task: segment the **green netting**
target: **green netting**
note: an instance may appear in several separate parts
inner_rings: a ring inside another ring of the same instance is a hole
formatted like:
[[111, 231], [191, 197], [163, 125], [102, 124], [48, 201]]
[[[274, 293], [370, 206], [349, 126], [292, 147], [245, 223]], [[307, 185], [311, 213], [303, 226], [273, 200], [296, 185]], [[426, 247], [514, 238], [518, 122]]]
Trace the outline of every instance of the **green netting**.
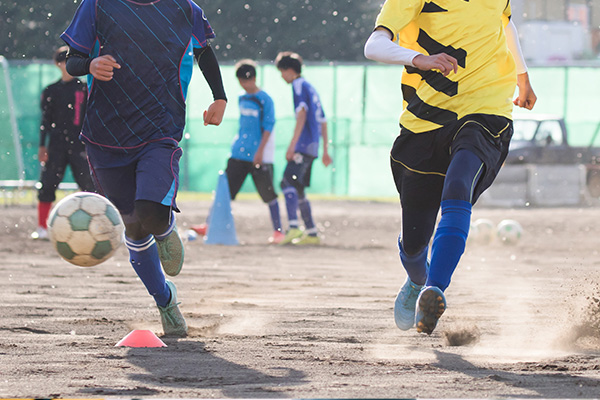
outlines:
[[15, 137], [18, 133], [15, 128], [15, 108], [12, 99], [9, 79], [5, 78], [8, 76], [8, 65], [4, 59], [0, 57], [0, 179], [4, 180], [21, 179], [23, 176], [20, 165], [22, 161], [19, 156], [18, 149], [15, 142]]
[[[315, 165], [310, 192], [355, 196], [396, 196], [389, 168], [389, 149], [399, 130], [398, 121], [402, 103], [400, 87], [401, 67], [372, 64], [332, 64], [307, 65], [303, 74], [319, 91], [329, 123], [330, 152], [334, 159], [334, 165], [326, 168], [318, 160]], [[188, 110], [185, 137], [181, 144], [184, 150], [181, 167], [181, 187], [187, 190], [209, 192], [215, 189], [219, 171], [225, 168], [231, 142], [236, 134], [238, 114], [237, 96], [241, 93], [232, 65], [222, 65], [222, 72], [229, 101], [223, 124], [219, 127], [204, 127], [202, 120], [203, 112], [213, 99], [201, 73], [194, 73], [188, 94]], [[600, 69], [573, 67], [530, 68], [531, 80], [538, 96], [535, 112], [564, 116], [569, 128], [570, 140], [573, 145], [588, 145], [600, 119], [597, 115], [596, 109], [600, 93]], [[10, 69], [11, 81], [15, 89], [14, 98], [27, 179], [37, 179], [39, 171], [37, 159], [38, 133], [40, 115], [39, 96], [44, 86], [59, 78], [58, 70], [52, 64], [12, 63]], [[277, 121], [275, 128], [276, 142], [275, 180], [280, 180], [285, 164], [285, 152], [295, 125], [291, 86], [283, 81], [278, 70], [271, 64], [263, 64], [258, 68], [258, 84], [274, 98]], [[5, 157], [0, 159], [0, 172], [9, 180], [17, 177], [13, 161]], [[4, 120], [7, 110], [0, 83], [0, 123], [5, 136]], [[253, 183], [249, 179], [241, 190], [254, 192]], [[515, 114], [524, 115], [530, 114], [516, 109]], [[0, 146], [8, 142], [1, 139]]]
[[[35, 63], [19, 63], [10, 67], [10, 74], [13, 90], [13, 95], [23, 154], [25, 179], [32, 180], [38, 180], [40, 167], [38, 162], [39, 130], [41, 117], [40, 104], [41, 91], [48, 85], [60, 79], [60, 72], [54, 65]], [[75, 182], [71, 172], [68, 168], [63, 181], [70, 182]]]

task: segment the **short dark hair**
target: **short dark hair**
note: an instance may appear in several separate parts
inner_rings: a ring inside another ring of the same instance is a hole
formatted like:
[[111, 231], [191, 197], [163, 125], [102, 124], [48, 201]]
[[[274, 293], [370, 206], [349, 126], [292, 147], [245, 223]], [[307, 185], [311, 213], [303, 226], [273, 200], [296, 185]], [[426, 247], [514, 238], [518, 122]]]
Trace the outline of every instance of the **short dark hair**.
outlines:
[[57, 63], [65, 61], [67, 56], [68, 48], [67, 46], [62, 46], [56, 50], [53, 56], [53, 59], [55, 63]]
[[236, 73], [236, 77], [240, 79], [251, 79], [256, 77], [256, 63], [252, 60], [248, 59], [244, 59], [235, 64]]
[[300, 55], [296, 53], [287, 51], [285, 52], [280, 52], [277, 56], [275, 61], [276, 67], [280, 70], [291, 69], [295, 71], [296, 73], [301, 74], [302, 67], [303, 61]]

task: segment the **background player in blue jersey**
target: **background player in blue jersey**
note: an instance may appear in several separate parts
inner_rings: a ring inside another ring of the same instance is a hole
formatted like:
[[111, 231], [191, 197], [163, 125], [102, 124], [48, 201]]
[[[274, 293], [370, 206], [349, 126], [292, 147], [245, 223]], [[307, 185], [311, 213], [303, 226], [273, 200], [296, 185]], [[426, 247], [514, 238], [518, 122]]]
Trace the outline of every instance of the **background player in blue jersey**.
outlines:
[[187, 325], [179, 309], [175, 285], [166, 279], [161, 268], [170, 276], [178, 275], [183, 263], [183, 246], [175, 227], [174, 211], [179, 211], [175, 201], [178, 188], [179, 161], [182, 152], [178, 145], [185, 125], [185, 100], [195, 58], [209, 85], [215, 100], [204, 113], [204, 124], [220, 125], [227, 103], [218, 63], [207, 40], [215, 36], [201, 8], [190, 0], [83, 0], [70, 25], [60, 37], [70, 46], [66, 67], [72, 75], [88, 75], [89, 95], [87, 111], [81, 136], [84, 141], [97, 189], [116, 205], [123, 217], [126, 227], [126, 243], [133, 268], [158, 306], [165, 335], [186, 336]]
[[41, 104], [42, 118], [40, 128], [40, 140], [38, 156], [41, 165], [40, 182], [41, 186], [38, 191], [38, 228], [30, 235], [34, 239], [48, 240], [47, 221], [52, 204], [56, 198], [56, 189], [63, 179], [67, 164], [71, 167], [74, 179], [82, 191], [94, 191], [94, 185], [91, 178], [84, 145], [79, 139], [79, 135], [85, 114], [87, 91], [85, 84], [67, 73], [65, 63], [68, 48], [64, 46], [55, 51], [53, 58], [56, 66], [61, 70], [61, 79], [45, 88], [41, 97]]
[[245, 93], [239, 96], [239, 108], [240, 112], [239, 125], [239, 131], [233, 143], [231, 156], [228, 161], [226, 172], [228, 179], [231, 198], [235, 198], [248, 174], [252, 176], [256, 188], [262, 200], [268, 204], [274, 233], [268, 240], [276, 244], [283, 240], [279, 207], [273, 184], [275, 144], [273, 130], [275, 123], [275, 112], [272, 98], [256, 85], [256, 70], [255, 63], [251, 60], [242, 60], [236, 64], [236, 76]]
[[[322, 161], [325, 166], [330, 165], [332, 161], [328, 151], [328, 145], [327, 124], [319, 96], [314, 87], [301, 76], [303, 60], [298, 54], [290, 52], [280, 52], [275, 60], [276, 66], [281, 73], [282, 77], [288, 84], [292, 84], [296, 121], [294, 132], [286, 153], [287, 164], [281, 184], [285, 198], [289, 224], [285, 237], [280, 244], [320, 244], [320, 239], [312, 215], [311, 207], [305, 193], [305, 188], [310, 185], [311, 170], [313, 161], [319, 156], [319, 140], [323, 137], [323, 150]], [[299, 208], [305, 227], [304, 233], [300, 228], [297, 214]]]

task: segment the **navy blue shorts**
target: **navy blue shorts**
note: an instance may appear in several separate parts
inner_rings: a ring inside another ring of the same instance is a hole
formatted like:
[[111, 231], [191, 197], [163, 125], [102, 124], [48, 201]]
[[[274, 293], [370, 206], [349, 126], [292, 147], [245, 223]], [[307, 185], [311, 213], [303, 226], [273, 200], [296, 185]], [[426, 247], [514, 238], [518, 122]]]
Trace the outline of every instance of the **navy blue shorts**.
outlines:
[[[464, 117], [453, 124], [428, 132], [416, 134], [404, 129], [395, 141], [391, 151], [391, 163], [397, 189], [401, 191], [402, 184], [401, 180], [405, 175], [401, 170], [408, 170], [415, 179], [419, 176], [428, 177], [428, 191], [432, 196], [439, 197], [442, 191], [445, 175], [453, 155], [463, 149], [469, 150], [477, 156], [485, 165], [485, 171], [475, 187], [473, 195], [473, 203], [492, 184], [508, 154], [509, 145], [513, 130], [512, 121], [504, 117], [492, 115], [478, 114], [473, 114]], [[434, 203], [440, 199], [431, 199]], [[443, 179], [435, 179], [436, 176]]]
[[111, 200], [123, 215], [133, 214], [135, 200], [148, 200], [168, 206], [177, 211], [176, 201], [179, 179], [179, 160], [182, 154], [182, 149], [170, 142], [154, 142], [146, 145], [136, 153], [130, 154], [107, 152], [96, 146], [90, 145], [86, 146], [89, 161], [91, 166], [93, 177], [99, 192]]
[[312, 166], [315, 159], [316, 158], [302, 153], [295, 153], [292, 161], [289, 161], [286, 167], [281, 184], [281, 188], [284, 189], [287, 187], [295, 187], [300, 198], [304, 198], [304, 189], [310, 186]]

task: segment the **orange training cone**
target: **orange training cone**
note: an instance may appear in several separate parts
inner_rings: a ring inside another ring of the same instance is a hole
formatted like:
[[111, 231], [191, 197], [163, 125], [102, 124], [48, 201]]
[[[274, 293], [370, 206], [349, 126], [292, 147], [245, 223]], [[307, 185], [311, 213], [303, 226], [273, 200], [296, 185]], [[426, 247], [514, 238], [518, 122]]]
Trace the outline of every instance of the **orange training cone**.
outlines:
[[153, 347], [167, 347], [167, 345], [152, 332], [149, 330], [133, 330], [115, 345], [117, 347], [131, 347], [140, 348], [144, 347], [148, 348]]

